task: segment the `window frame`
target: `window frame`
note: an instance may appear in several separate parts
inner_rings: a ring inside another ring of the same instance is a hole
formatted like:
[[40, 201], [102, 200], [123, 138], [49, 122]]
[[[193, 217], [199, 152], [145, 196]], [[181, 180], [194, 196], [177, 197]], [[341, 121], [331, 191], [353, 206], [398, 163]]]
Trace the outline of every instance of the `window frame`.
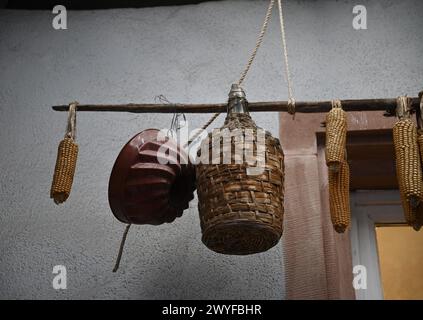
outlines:
[[350, 235], [353, 266], [358, 265], [362, 265], [366, 267], [367, 273], [367, 289], [363, 289], [355, 290], [357, 300], [383, 300], [383, 289], [381, 279], [376, 237], [375, 226], [379, 224], [401, 224], [405, 223], [398, 190], [358, 190], [352, 192], [350, 197], [351, 205], [352, 219]]

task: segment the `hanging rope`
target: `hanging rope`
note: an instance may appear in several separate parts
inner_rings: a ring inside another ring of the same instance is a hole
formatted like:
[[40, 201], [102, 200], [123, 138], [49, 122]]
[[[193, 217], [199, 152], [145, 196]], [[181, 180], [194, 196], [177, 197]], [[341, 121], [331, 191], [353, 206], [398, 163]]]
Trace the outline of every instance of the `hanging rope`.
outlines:
[[211, 123], [221, 114], [219, 113], [215, 113], [201, 128], [201, 130], [197, 131], [193, 136], [184, 146], [184, 148], [186, 147], [196, 140], [204, 130], [206, 130]]
[[118, 254], [115, 264], [114, 269], [113, 267], [113, 272], [115, 272], [118, 270], [122, 256], [123, 251], [126, 240], [131, 224], [128, 224], [125, 229], [122, 237]]
[[69, 105], [69, 111], [68, 116], [67, 127], [65, 137], [72, 138], [70, 139], [76, 140], [76, 108], [78, 103], [76, 102], [74, 102]]
[[66, 201], [70, 194], [75, 172], [78, 152], [78, 146], [75, 142], [76, 136], [76, 112], [77, 102], [74, 102], [69, 105], [69, 110], [66, 133], [64, 139], [59, 144], [56, 162], [50, 193], [50, 198], [52, 198], [56, 204], [60, 204]]
[[295, 117], [295, 101], [293, 93], [291, 77], [288, 59], [288, 55], [286, 41], [283, 12], [282, 5], [282, 0], [278, 0], [278, 4], [279, 18], [281, 33], [281, 37], [283, 49], [284, 58], [285, 62], [285, 71], [287, 83], [289, 100], [288, 101], [288, 113], [289, 113]]
[[274, 0], [271, 0], [268, 7], [262, 27], [259, 35], [257, 39], [256, 44], [252, 52], [244, 70], [243, 71], [238, 82], [238, 85], [241, 86], [256, 56], [258, 50], [261, 45], [262, 42], [265, 34], [274, 4]]
[[[245, 68], [241, 74], [240, 78], [238, 81], [238, 85], [242, 84], [256, 56], [258, 50], [262, 42], [267, 29], [271, 14], [274, 4], [275, 0], [270, 0], [269, 4], [261, 30], [257, 39], [256, 44], [245, 67]], [[207, 129], [210, 124], [214, 122], [214, 120], [222, 113], [215, 113], [201, 128], [201, 130], [197, 131], [192, 138], [188, 141], [187, 145], [191, 144], [200, 135], [202, 131]]]
[[335, 100], [331, 100], [331, 107], [334, 108], [342, 108], [342, 104], [340, 100], [338, 99], [333, 99]]
[[[287, 81], [288, 93], [288, 113], [293, 115], [293, 120], [295, 117], [295, 101], [293, 93], [291, 76], [290, 71], [288, 57], [288, 53], [287, 48], [283, 13], [282, 4], [282, 0], [277, 0], [278, 4], [279, 18], [281, 33], [281, 38], [283, 50], [285, 66], [285, 72]], [[261, 45], [268, 26], [275, 0], [270, 0], [269, 4], [262, 27], [253, 50], [247, 63], [245, 68], [241, 74], [238, 85], [242, 84], [252, 64]], [[204, 130], [221, 114], [216, 112], [203, 127], [188, 141], [187, 145], [191, 144], [201, 133]]]

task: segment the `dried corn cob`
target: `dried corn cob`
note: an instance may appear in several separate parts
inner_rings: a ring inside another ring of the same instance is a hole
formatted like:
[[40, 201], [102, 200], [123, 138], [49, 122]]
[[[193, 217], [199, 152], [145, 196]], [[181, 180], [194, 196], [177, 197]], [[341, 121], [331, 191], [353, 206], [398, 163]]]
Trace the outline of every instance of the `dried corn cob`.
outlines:
[[410, 101], [405, 97], [399, 97], [398, 100], [397, 114], [399, 119], [393, 128], [393, 136], [396, 164], [396, 170], [402, 204], [403, 206], [405, 219], [408, 224], [416, 228], [418, 224], [417, 213], [418, 209], [423, 198], [422, 166], [421, 165], [417, 134], [417, 128], [410, 119], [409, 105]]
[[[423, 137], [422, 120], [423, 98], [423, 91], [419, 93], [419, 98], [421, 99], [419, 108], [416, 110], [417, 126], [417, 140], [419, 148], [420, 162], [423, 168]], [[414, 218], [414, 222], [412, 226], [416, 231], [419, 231], [423, 225], [423, 202], [421, 202], [415, 210], [409, 204], [408, 206], [409, 210], [413, 210], [416, 212], [411, 212], [410, 216]]]
[[54, 173], [50, 193], [50, 198], [52, 198], [57, 205], [67, 200], [70, 194], [74, 176], [76, 166], [78, 151], [78, 145], [74, 142], [75, 136], [76, 110], [76, 103], [69, 104], [69, 114], [67, 131], [64, 139], [59, 144], [58, 151]]
[[[419, 107], [416, 112], [417, 120], [417, 124], [418, 128], [417, 131], [418, 136], [417, 139], [419, 147], [420, 161], [423, 169], [423, 131], [422, 127], [423, 127], [422, 123], [423, 123], [422, 119], [423, 101], [423, 91], [419, 93], [420, 103]], [[413, 228], [417, 231], [419, 231], [423, 225], [423, 202], [421, 202], [417, 208], [416, 210], [415, 217], [415, 221], [413, 225]]]
[[423, 186], [419, 151], [417, 139], [417, 131], [413, 122], [409, 119], [401, 119], [393, 126], [393, 134], [395, 150], [397, 177], [400, 187], [401, 193], [404, 197], [413, 207], [417, 207], [418, 204], [423, 196]]
[[420, 202], [418, 206], [415, 208], [412, 207], [410, 203], [406, 201], [405, 197], [401, 197], [401, 201], [404, 212], [404, 215], [408, 224], [413, 227], [414, 231], [419, 231], [423, 225], [423, 202]]
[[350, 176], [349, 166], [346, 160], [341, 162], [339, 172], [329, 170], [328, 183], [329, 181], [329, 199], [331, 219], [334, 228], [337, 233], [342, 233], [346, 230], [350, 223], [351, 217], [350, 209], [349, 192], [349, 188]]
[[412, 225], [412, 226], [415, 231], [419, 231], [423, 225], [423, 203], [421, 202], [416, 209], [411, 208], [411, 206], [408, 206], [410, 210], [415, 210], [411, 213], [415, 218], [415, 219]]
[[419, 148], [420, 160], [423, 161], [423, 131], [422, 129], [418, 129], [417, 132], [417, 139]]
[[[418, 208], [414, 208], [408, 203], [403, 201], [402, 205], [403, 204], [405, 215], [409, 217], [408, 221], [411, 223], [414, 230], [419, 231], [420, 229], [423, 225], [423, 202], [419, 202], [421, 203], [416, 207]], [[423, 158], [423, 130], [421, 129], [417, 129], [417, 142], [419, 146], [420, 156], [420, 164], [422, 164]]]
[[339, 171], [341, 163], [343, 162], [345, 157], [346, 137], [347, 127], [346, 112], [342, 108], [340, 100], [333, 100], [332, 103], [332, 109], [328, 113], [326, 117], [326, 150], [325, 148], [326, 163], [330, 171]]
[[416, 212], [416, 221], [413, 225], [413, 227], [415, 231], [419, 231], [423, 225], [423, 205], [421, 204], [420, 204]]
[[70, 194], [73, 181], [76, 165], [78, 150], [78, 145], [74, 142], [72, 138], [64, 138], [59, 144], [57, 157], [56, 164], [54, 172], [53, 180], [51, 188], [50, 197], [53, 198], [55, 203], [58, 204], [62, 203], [67, 200]]

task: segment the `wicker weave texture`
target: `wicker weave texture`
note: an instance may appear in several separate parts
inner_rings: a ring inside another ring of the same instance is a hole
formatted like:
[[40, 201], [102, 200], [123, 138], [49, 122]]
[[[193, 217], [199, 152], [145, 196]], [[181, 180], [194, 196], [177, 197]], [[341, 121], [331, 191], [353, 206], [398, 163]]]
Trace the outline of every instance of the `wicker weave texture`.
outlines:
[[[279, 141], [266, 132], [265, 137], [265, 151], [261, 155], [265, 160], [263, 173], [256, 175], [247, 175], [248, 170], [252, 167], [247, 162], [235, 163], [236, 158], [234, 153], [236, 138], [231, 139], [231, 164], [206, 164], [200, 163], [197, 167], [197, 189], [199, 200], [199, 211], [203, 235], [202, 240], [208, 248], [220, 253], [243, 255], [265, 251], [274, 246], [280, 239], [283, 229], [284, 171], [284, 156]], [[257, 127], [248, 114], [229, 114], [222, 129], [252, 129], [256, 133]], [[252, 143], [255, 156], [257, 153], [257, 141], [255, 133]], [[208, 145], [202, 146], [208, 148], [210, 155], [213, 144], [210, 138]], [[221, 160], [223, 152], [220, 152]]]
[[78, 151], [78, 146], [72, 138], [64, 138], [60, 143], [58, 147], [58, 151], [51, 189], [50, 196], [54, 201], [57, 204], [63, 203], [69, 197], [71, 190], [76, 166]]
[[325, 148], [326, 163], [331, 171], [338, 171], [341, 165], [345, 158], [346, 137], [347, 127], [346, 112], [339, 107], [333, 107], [328, 113], [326, 117], [326, 150]]

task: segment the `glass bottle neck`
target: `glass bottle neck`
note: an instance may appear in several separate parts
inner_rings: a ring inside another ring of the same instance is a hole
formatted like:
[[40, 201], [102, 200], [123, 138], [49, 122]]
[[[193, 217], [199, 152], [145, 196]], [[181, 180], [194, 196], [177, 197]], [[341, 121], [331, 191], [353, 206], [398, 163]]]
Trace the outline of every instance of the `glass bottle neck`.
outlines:
[[245, 93], [241, 87], [237, 84], [232, 84], [231, 89], [229, 93], [228, 108], [227, 112], [230, 113], [247, 113], [248, 115], [248, 100], [247, 102]]

